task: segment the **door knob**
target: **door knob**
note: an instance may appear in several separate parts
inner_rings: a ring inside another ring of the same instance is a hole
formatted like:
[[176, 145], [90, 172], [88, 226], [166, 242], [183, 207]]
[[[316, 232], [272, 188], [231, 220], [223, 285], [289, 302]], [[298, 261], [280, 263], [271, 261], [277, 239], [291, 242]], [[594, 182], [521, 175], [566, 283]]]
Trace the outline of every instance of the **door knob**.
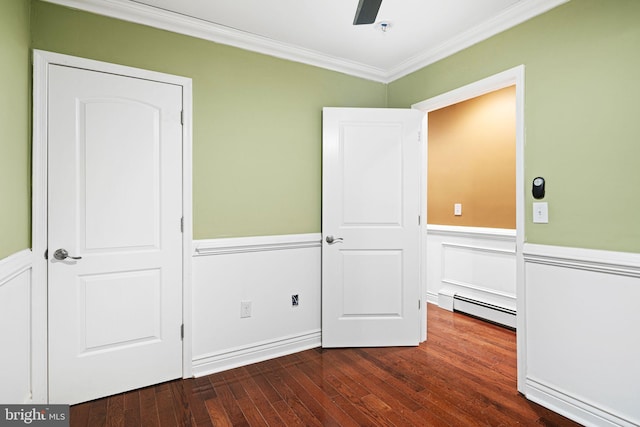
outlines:
[[66, 249], [60, 248], [54, 252], [54, 258], [57, 260], [64, 260], [68, 258], [75, 260], [78, 260], [83, 258], [80, 256], [71, 256]]
[[331, 235], [330, 235], [326, 237], [326, 241], [328, 244], [332, 244], [340, 242], [343, 242], [343, 238], [335, 238]]

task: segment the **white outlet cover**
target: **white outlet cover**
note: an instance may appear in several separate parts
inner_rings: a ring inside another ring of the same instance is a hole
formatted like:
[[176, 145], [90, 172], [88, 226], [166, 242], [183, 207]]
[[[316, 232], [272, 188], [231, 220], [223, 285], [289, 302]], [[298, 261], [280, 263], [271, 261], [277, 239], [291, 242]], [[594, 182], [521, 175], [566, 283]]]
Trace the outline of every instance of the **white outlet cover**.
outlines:
[[462, 214], [462, 205], [461, 203], [458, 203], [454, 204], [454, 215], [459, 216], [463, 215]]
[[241, 301], [241, 305], [240, 316], [242, 318], [246, 318], [251, 317], [251, 301]]

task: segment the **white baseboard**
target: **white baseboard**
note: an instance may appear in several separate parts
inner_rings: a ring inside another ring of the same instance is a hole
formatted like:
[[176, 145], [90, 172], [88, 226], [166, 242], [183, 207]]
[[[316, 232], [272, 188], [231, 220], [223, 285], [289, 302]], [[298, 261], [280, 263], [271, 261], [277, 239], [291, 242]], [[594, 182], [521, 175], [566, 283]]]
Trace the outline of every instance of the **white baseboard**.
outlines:
[[435, 305], [439, 305], [439, 300], [438, 295], [439, 294], [428, 291], [426, 293], [426, 299], [427, 303], [430, 303]]
[[526, 398], [569, 418], [586, 426], [611, 427], [629, 427], [638, 426], [638, 424], [618, 417], [587, 403], [574, 398], [570, 395], [557, 390], [533, 379], [527, 377], [526, 386]]
[[196, 377], [207, 375], [275, 358], [318, 347], [321, 345], [321, 332], [319, 330], [309, 332], [294, 336], [279, 339], [267, 342], [258, 343], [254, 345], [227, 350], [216, 354], [212, 354], [200, 357], [193, 360], [193, 372]]

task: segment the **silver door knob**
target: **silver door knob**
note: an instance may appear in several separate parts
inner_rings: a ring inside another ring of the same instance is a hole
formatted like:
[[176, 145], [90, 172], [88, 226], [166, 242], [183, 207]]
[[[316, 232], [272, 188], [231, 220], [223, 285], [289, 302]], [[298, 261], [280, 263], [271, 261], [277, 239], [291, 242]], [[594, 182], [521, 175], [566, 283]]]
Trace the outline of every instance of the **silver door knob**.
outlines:
[[326, 241], [328, 244], [332, 244], [340, 242], [343, 242], [343, 238], [335, 238], [331, 235], [330, 235], [326, 237]]
[[71, 256], [66, 249], [60, 248], [54, 252], [54, 258], [57, 260], [64, 260], [68, 258], [70, 259], [77, 260], [82, 259], [82, 257], [80, 256]]

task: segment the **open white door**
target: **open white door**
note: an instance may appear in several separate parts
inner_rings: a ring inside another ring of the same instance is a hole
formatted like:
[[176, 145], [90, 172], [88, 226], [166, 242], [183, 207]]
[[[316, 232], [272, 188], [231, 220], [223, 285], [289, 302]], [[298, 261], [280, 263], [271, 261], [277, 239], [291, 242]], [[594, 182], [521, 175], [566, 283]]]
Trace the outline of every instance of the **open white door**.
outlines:
[[324, 108], [323, 113], [323, 156], [322, 347], [410, 346], [419, 344], [423, 311], [421, 296], [419, 255], [420, 249], [420, 223], [421, 132], [424, 113], [417, 110], [381, 109]]
[[182, 204], [182, 86], [50, 64], [48, 100], [48, 232], [49, 402], [72, 404], [182, 377], [182, 239], [181, 228]]

